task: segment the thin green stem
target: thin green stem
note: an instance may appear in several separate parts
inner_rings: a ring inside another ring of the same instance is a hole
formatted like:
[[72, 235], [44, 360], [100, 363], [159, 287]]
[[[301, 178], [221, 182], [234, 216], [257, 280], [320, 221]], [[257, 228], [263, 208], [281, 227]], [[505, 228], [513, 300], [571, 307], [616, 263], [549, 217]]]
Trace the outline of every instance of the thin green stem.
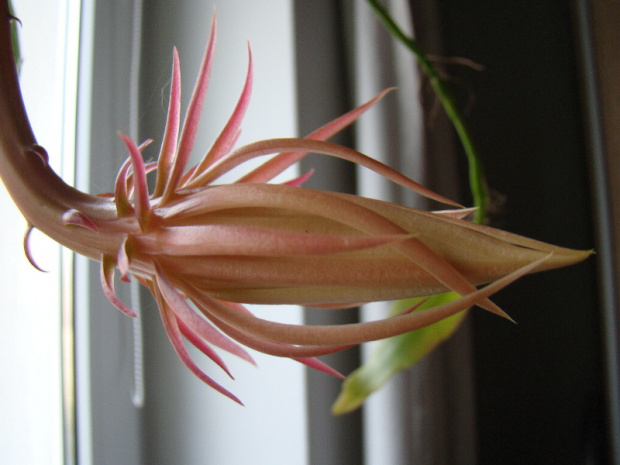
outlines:
[[470, 132], [467, 128], [464, 119], [446, 82], [436, 70], [434, 65], [418, 42], [405, 34], [378, 0], [366, 0], [392, 35], [403, 44], [412, 51], [424, 73], [428, 78], [436, 94], [440, 100], [457, 133], [467, 157], [469, 169], [469, 182], [474, 204], [477, 208], [474, 220], [478, 223], [483, 223], [486, 217], [488, 204], [488, 189], [486, 184], [480, 159], [478, 155]]

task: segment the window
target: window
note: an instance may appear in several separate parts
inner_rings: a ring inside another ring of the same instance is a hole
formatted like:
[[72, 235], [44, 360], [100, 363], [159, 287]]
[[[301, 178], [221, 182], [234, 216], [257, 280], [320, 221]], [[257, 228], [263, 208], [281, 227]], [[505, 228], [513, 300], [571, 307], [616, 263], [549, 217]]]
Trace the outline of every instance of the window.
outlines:
[[[98, 266], [37, 236], [33, 255], [48, 274], [33, 271], [18, 247], [25, 225], [4, 194], [2, 256], [5, 261], [1, 333], [3, 378], [0, 400], [4, 420], [0, 424], [0, 463], [150, 464], [256, 463], [397, 465], [407, 463], [611, 463], [617, 441], [610, 426], [618, 422], [614, 266], [593, 260], [570, 269], [529, 277], [500, 293], [495, 300], [522, 323], [516, 327], [476, 310], [456, 336], [425, 361], [395, 379], [354, 415], [335, 419], [328, 413], [341, 382], [307, 371], [292, 361], [256, 356], [259, 368], [227, 358], [237, 379], [230, 382], [213, 374], [247, 403], [244, 409], [204, 386], [178, 360], [165, 335], [152, 298], [136, 286], [119, 284], [119, 295], [143, 314], [138, 324], [114, 309], [100, 291]], [[216, 6], [219, 24], [215, 63], [196, 148], [197, 154], [209, 148], [237, 101], [247, 70], [246, 39], [251, 44], [255, 68], [254, 92], [239, 144], [271, 137], [302, 135], [392, 85], [399, 88], [338, 140], [384, 161], [442, 193], [467, 203], [466, 171], [448, 123], [433, 110], [434, 102], [409, 53], [391, 39], [363, 1], [304, 2], [291, 0], [159, 1], [13, 0], [23, 26], [23, 92], [38, 139], [46, 147], [59, 173], [83, 190], [95, 193], [112, 191], [115, 173], [127, 154], [116, 132], [128, 133], [137, 140], [154, 139], [144, 157], [156, 157], [164, 123], [173, 45], [178, 48], [181, 60], [183, 103], [187, 104]], [[487, 166], [489, 182], [508, 199], [495, 219], [504, 229], [567, 246], [614, 251], [608, 229], [613, 231], [604, 176], [590, 181], [587, 170], [602, 162], [589, 151], [601, 138], [595, 123], [584, 129], [584, 112], [596, 123], [597, 85], [590, 38], [600, 57], [607, 50], [588, 28], [590, 17], [585, 0], [574, 10], [531, 0], [461, 8], [450, 0], [428, 3], [386, 0], [395, 17], [434, 55], [468, 57], [487, 66], [482, 74], [448, 63], [462, 102], [468, 101], [467, 82], [476, 97], [468, 120]], [[418, 206], [413, 199], [365, 171], [319, 156], [309, 157], [302, 169], [317, 168], [309, 186], [354, 192]], [[297, 307], [256, 309], [263, 316], [281, 321], [319, 323], [371, 318], [385, 310], [379, 305], [344, 314], [306, 315]], [[365, 349], [348, 351], [329, 360], [346, 372], [358, 366]], [[573, 44], [576, 36], [583, 49], [581, 58]], [[596, 24], [605, 14], [594, 8]], [[590, 91], [582, 94], [582, 74]]]
[[[111, 307], [100, 290], [97, 265], [78, 258], [76, 266], [76, 292], [78, 412], [78, 456], [80, 464], [135, 463], [291, 463], [305, 463], [306, 443], [304, 369], [290, 361], [257, 356], [258, 368], [230, 359], [230, 365], [238, 380], [226, 384], [251, 407], [241, 408], [207, 388], [180, 363], [162, 330], [160, 318], [150, 296], [143, 298], [145, 400], [142, 409], [132, 404], [135, 387], [135, 364], [132, 358], [135, 335], [131, 321]], [[174, 45], [180, 50], [183, 102], [187, 104], [208, 35], [215, 2], [144, 2], [140, 9], [133, 1], [117, 2], [96, 2], [90, 10], [84, 9], [80, 115], [78, 175], [82, 188], [94, 192], [110, 191], [116, 171], [127, 155], [116, 131], [130, 131], [135, 117], [137, 138], [154, 137], [155, 143], [145, 151], [145, 157], [155, 157], [161, 140]], [[292, 7], [289, 1], [270, 2], [268, 9], [260, 2], [230, 1], [217, 3], [218, 43], [199, 139], [195, 142], [197, 155], [208, 149], [233, 109], [244, 82], [248, 62], [247, 41], [251, 42], [255, 66], [254, 96], [244, 122], [241, 143], [271, 137], [296, 134]], [[135, 65], [140, 65], [139, 108], [127, 105], [137, 97], [131, 87]], [[300, 309], [278, 308], [274, 318], [301, 321]], [[143, 46], [137, 48], [139, 55], [132, 55], [132, 43], [142, 38]], [[128, 286], [118, 286], [127, 302], [131, 299]], [[143, 19], [133, 17], [142, 9]], [[213, 376], [226, 383], [217, 372]]]
[[[27, 463], [63, 463], [63, 377], [72, 375], [62, 370], [61, 329], [61, 313], [71, 306], [71, 256], [39, 233], [33, 233], [32, 247], [35, 260], [47, 273], [38, 272], [28, 263], [20, 246], [27, 225], [4, 191], [1, 197], [3, 241], [0, 245], [2, 258], [3, 308], [0, 325], [1, 363], [4, 374], [0, 389], [0, 410], [2, 414], [0, 425], [0, 462], [8, 464]], [[15, 0], [13, 4], [16, 15], [21, 19], [20, 39], [23, 62], [20, 77], [24, 97], [32, 125], [40, 143], [48, 149], [51, 164], [70, 183], [73, 175], [77, 51], [78, 25], [75, 13], [80, 8], [77, 2], [57, 0], [33, 1]]]

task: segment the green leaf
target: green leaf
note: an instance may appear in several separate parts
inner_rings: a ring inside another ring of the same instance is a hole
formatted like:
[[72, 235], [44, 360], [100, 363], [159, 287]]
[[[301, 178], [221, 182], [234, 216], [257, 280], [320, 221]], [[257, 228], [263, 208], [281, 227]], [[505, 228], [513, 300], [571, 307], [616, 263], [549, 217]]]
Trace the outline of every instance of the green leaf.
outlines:
[[[453, 316], [418, 330], [377, 342], [365, 364], [353, 372], [343, 383], [340, 395], [332, 407], [332, 414], [339, 415], [347, 413], [359, 408], [367, 397], [380, 388], [396, 373], [412, 366], [433, 350], [439, 344], [450, 337], [459, 326], [468, 311], [463, 311]], [[426, 309], [458, 299], [460, 296], [454, 292], [448, 292], [429, 297], [416, 311]], [[426, 298], [414, 298], [399, 301], [394, 304], [391, 311], [392, 315], [398, 314], [415, 305]]]

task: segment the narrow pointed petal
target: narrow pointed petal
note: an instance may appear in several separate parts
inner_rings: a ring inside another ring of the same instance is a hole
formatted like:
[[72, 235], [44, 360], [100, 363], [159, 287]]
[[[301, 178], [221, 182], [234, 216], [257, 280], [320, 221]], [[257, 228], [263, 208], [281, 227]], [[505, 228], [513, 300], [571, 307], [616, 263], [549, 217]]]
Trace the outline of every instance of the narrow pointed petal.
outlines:
[[166, 303], [172, 310], [190, 329], [207, 342], [227, 351], [252, 364], [255, 364], [254, 360], [245, 350], [211, 326], [208, 321], [198, 315], [179, 294], [172, 286], [167, 279], [159, 266], [156, 266], [156, 280], [159, 291]]
[[123, 164], [118, 172], [115, 184], [115, 189], [114, 198], [119, 218], [120, 217], [127, 216], [134, 213], [134, 209], [129, 200], [128, 187], [128, 182], [129, 170], [131, 167], [131, 158], [128, 158]]
[[169, 179], [177, 147], [180, 119], [181, 95], [181, 80], [179, 58], [176, 46], [173, 51], [173, 66], [168, 111], [164, 135], [158, 161], [156, 185], [153, 196], [158, 197], [162, 195]]
[[327, 364], [315, 358], [296, 358], [295, 360], [307, 366], [316, 370], [344, 380], [347, 378], [336, 370]]
[[249, 144], [232, 152], [220, 160], [201, 175], [196, 181], [200, 180], [202, 186], [212, 182], [233, 168], [249, 160], [260, 156], [272, 154], [289, 150], [303, 150], [314, 153], [322, 154], [339, 158], [364, 166], [392, 181], [430, 199], [443, 203], [459, 207], [459, 204], [436, 193], [405, 176], [399, 172], [378, 161], [352, 149], [328, 142], [303, 139], [270, 139]]
[[[223, 332], [245, 346], [262, 353], [273, 356], [289, 358], [308, 358], [332, 354], [353, 347], [350, 345], [310, 345], [302, 346], [275, 342], [244, 331], [240, 329], [228, 324], [214, 316], [209, 310], [210, 307], [205, 307], [201, 305], [197, 305], [200, 310]], [[204, 303], [210, 302], [214, 305], [225, 305], [233, 309], [237, 309], [244, 306], [239, 304], [205, 299]], [[248, 311], [243, 313], [251, 315]]]
[[289, 181], [283, 183], [283, 184], [296, 187], [301, 186], [309, 179], [311, 178], [314, 173], [314, 170], [310, 170], [304, 174]]
[[123, 242], [118, 252], [117, 257], [117, 265], [121, 274], [121, 280], [128, 282], [129, 280], [128, 275], [130, 266], [129, 253], [130, 246], [129, 243], [129, 236]]
[[214, 13], [212, 24], [210, 37], [194, 90], [190, 102], [183, 125], [177, 150], [167, 182], [162, 196], [164, 202], [171, 197], [178, 187], [192, 152], [197, 133], [209, 80], [216, 38], [216, 17]]
[[[343, 325], [309, 326], [293, 325], [269, 321], [234, 311], [223, 305], [214, 305], [212, 309], [217, 317], [230, 324], [271, 340], [286, 343], [307, 345], [311, 344], [322, 345], [357, 344], [385, 338], [421, 328], [458, 313], [485, 300], [491, 295], [528, 273], [532, 272], [550, 257], [545, 257], [521, 268], [473, 293], [467, 295], [457, 300], [429, 309], [415, 312], [379, 321]], [[209, 302], [210, 298], [196, 289], [188, 288], [188, 297], [197, 302]]]
[[[271, 159], [241, 178], [239, 182], [255, 183], [268, 182], [289, 167], [301, 160], [309, 152], [301, 151], [281, 153]], [[383, 91], [369, 101], [357, 108], [341, 116], [303, 138], [314, 140], [327, 140], [351, 124], [365, 112], [373, 106], [393, 89], [388, 89]]]
[[250, 101], [253, 78], [253, 67], [251, 51], [248, 44], [248, 69], [245, 83], [241, 95], [233, 112], [227, 123], [207, 154], [195, 169], [185, 187], [191, 187], [193, 179], [198, 177], [208, 167], [221, 158], [231, 150], [238, 137], [240, 131], [240, 127]]
[[188, 369], [203, 382], [213, 389], [229, 398], [238, 404], [243, 405], [240, 399], [211, 378], [198, 367], [185, 347], [181, 337], [181, 333], [174, 315], [173, 311], [169, 309], [163, 301], [163, 297], [157, 294], [156, 298], [160, 313], [164, 328], [173, 347], [178, 356]]
[[[444, 216], [365, 198], [345, 195], [344, 197], [357, 204], [379, 213], [407, 230], [414, 231], [417, 238], [430, 245], [445, 257], [462, 262], [473, 256], [478, 256], [478, 270], [485, 271], [489, 268], [495, 268], [510, 262], [505, 252], [499, 249], [509, 246], [520, 253], [522, 262], [534, 260], [532, 253], [545, 254], [553, 254], [542, 269], [546, 270], [574, 264], [585, 259], [593, 253], [591, 250], [576, 250], [553, 245], [487, 226], [457, 219], [450, 215]], [[449, 246], [451, 241], [455, 242], [459, 247]], [[342, 194], [334, 193], [339, 198]]]
[[130, 154], [133, 174], [132, 177], [134, 182], [135, 196], [134, 202], [137, 219], [143, 231], [147, 226], [151, 215], [148, 189], [146, 177], [146, 168], [141, 154], [138, 148], [131, 138], [121, 133], [121, 136]]
[[141, 152], [153, 142], [153, 139], [152, 139], [148, 138], [150, 139], [145, 139], [138, 147], [139, 151]]
[[[115, 183], [115, 190], [114, 194], [109, 196], [114, 198], [116, 205], [118, 216], [122, 217], [135, 214], [134, 209], [129, 199], [133, 193], [134, 187], [133, 175], [129, 172], [132, 166], [132, 157], [130, 156], [125, 161], [118, 172]], [[145, 173], [148, 173], [156, 169], [157, 165], [156, 163], [149, 163], [145, 165]], [[140, 153], [152, 142], [152, 139], [148, 139], [138, 146]]]
[[119, 298], [117, 296], [114, 289], [114, 272], [115, 264], [113, 259], [104, 255], [101, 260], [100, 279], [103, 291], [108, 300], [122, 312], [128, 316], [134, 318], [138, 315], [132, 310]]
[[181, 332], [186, 339], [195, 347], [215, 363], [232, 379], [235, 379], [228, 367], [223, 360], [212, 347], [208, 344], [199, 336], [186, 324], [177, 316], [176, 321]]
[[[130, 198], [132, 198], [134, 194], [135, 190], [135, 186], [133, 173], [131, 172], [127, 178], [127, 183], [126, 190]], [[157, 168], [157, 163], [155, 162], [144, 163], [144, 171], [145, 175], [156, 170]], [[147, 194], [148, 196], [148, 191]]]

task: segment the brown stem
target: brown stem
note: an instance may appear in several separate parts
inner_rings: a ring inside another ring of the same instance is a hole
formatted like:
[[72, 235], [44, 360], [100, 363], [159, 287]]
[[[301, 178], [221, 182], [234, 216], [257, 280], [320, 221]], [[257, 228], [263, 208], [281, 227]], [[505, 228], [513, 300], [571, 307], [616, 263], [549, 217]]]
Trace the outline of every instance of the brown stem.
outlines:
[[[90, 257], [99, 259], [102, 252], [111, 253], [118, 234], [105, 233], [106, 224], [117, 221], [113, 202], [83, 193], [66, 184], [51, 168], [47, 163], [45, 150], [37, 145], [37, 141], [30, 124], [22, 97], [15, 65], [10, 27], [11, 17], [7, 0], [1, 0], [0, 5], [0, 176], [13, 200], [24, 216], [29, 225], [33, 226], [63, 245]], [[78, 210], [104, 227], [103, 235], [83, 228], [63, 225], [62, 214], [71, 209]]]

